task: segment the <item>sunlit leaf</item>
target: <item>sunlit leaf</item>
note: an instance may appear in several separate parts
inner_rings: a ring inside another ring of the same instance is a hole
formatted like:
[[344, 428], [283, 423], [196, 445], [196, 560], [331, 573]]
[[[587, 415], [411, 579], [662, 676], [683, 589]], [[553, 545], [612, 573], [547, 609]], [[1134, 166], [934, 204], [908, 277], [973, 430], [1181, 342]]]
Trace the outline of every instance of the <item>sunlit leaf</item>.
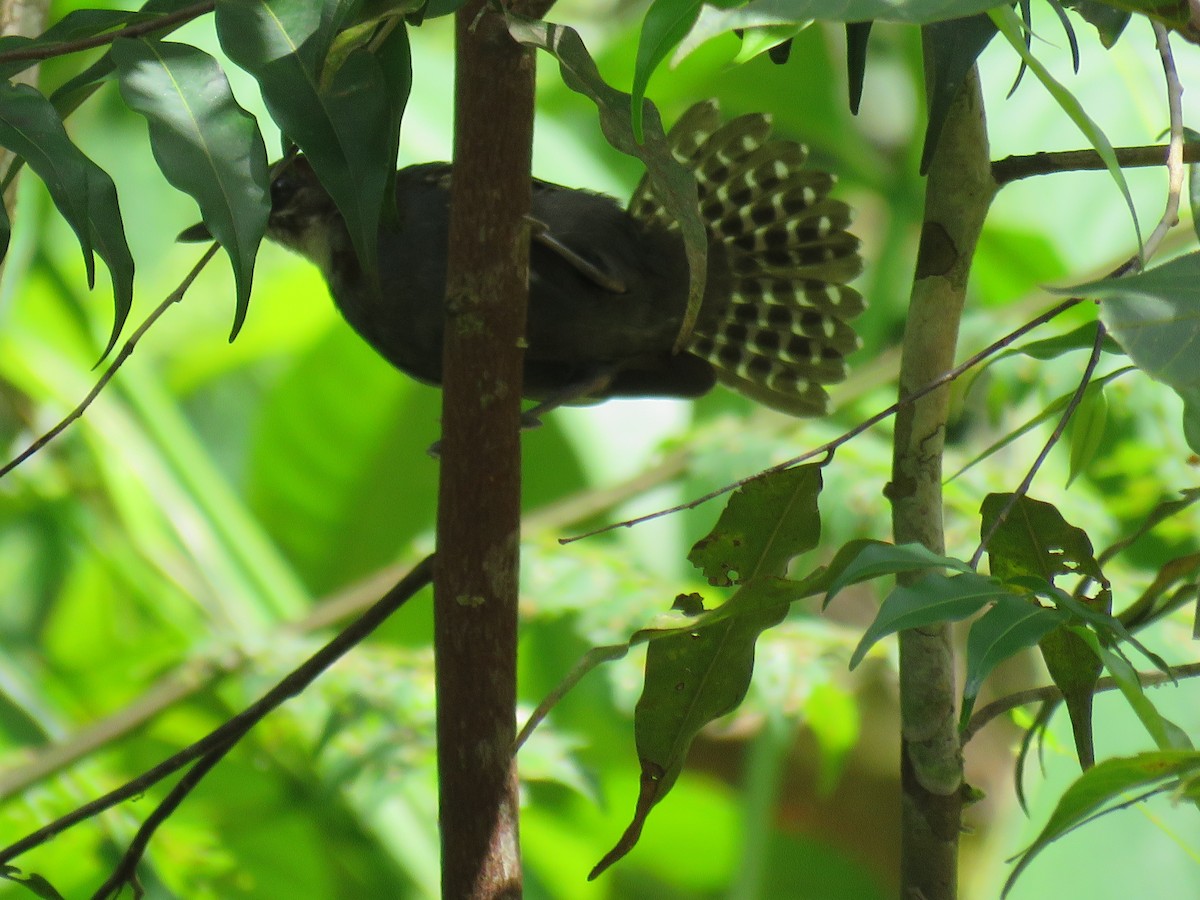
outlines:
[[1149, 789], [1156, 792], [1166, 790], [1181, 777], [1194, 775], [1200, 768], [1200, 753], [1189, 751], [1159, 751], [1128, 757], [1117, 757], [1104, 760], [1078, 778], [1062, 795], [1047, 824], [1030, 847], [1021, 854], [1014, 869], [1006, 881], [1002, 895], [1007, 895], [1018, 877], [1042, 850], [1074, 829], [1104, 813], [1123, 806], [1131, 792]]

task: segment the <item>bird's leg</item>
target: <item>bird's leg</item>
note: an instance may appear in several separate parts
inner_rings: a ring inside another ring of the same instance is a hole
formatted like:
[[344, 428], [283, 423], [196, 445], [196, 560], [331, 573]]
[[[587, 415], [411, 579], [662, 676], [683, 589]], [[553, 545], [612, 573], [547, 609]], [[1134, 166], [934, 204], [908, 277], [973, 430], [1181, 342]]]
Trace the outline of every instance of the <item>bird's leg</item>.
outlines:
[[625, 294], [628, 290], [627, 285], [620, 279], [602, 269], [594, 263], [584, 258], [561, 242], [551, 233], [547, 224], [532, 217], [526, 217], [531, 227], [531, 240], [552, 251], [575, 269], [582, 275], [603, 289], [616, 294]]

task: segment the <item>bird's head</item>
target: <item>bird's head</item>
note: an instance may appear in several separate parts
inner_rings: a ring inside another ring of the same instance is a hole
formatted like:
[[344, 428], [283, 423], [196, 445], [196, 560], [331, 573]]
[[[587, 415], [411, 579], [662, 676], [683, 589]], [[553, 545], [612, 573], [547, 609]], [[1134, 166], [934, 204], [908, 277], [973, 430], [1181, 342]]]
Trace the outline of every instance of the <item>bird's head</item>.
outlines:
[[[302, 155], [281, 162], [270, 188], [271, 209], [266, 234], [269, 239], [305, 257], [325, 270], [330, 263], [336, 245], [347, 241], [343, 221], [331, 197], [318, 180], [309, 162]], [[213, 237], [203, 223], [188, 228], [177, 237], [180, 242], [210, 241]]]

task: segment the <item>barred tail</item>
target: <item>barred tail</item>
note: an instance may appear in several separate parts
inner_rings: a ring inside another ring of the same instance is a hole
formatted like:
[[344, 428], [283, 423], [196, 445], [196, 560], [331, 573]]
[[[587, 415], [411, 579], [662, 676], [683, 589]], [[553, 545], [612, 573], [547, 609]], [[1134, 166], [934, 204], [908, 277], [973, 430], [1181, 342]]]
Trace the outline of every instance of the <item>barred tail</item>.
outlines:
[[[786, 140], [769, 140], [770, 122], [766, 115], [746, 115], [721, 125], [715, 100], [693, 105], [670, 131], [669, 138], [675, 158], [694, 170], [699, 189], [699, 203], [711, 244], [725, 247], [732, 289], [722, 319], [705, 329], [697, 328], [688, 349], [713, 364], [720, 381], [765, 405], [799, 416], [823, 415], [829, 399], [824, 386], [844, 380], [846, 370], [844, 357], [859, 347], [859, 339], [848, 322], [865, 309], [864, 298], [846, 284], [862, 271], [857, 238], [845, 231], [851, 213], [844, 203], [827, 197], [834, 180], [830, 174], [803, 169], [807, 153], [803, 146]], [[628, 207], [633, 217], [668, 228], [678, 228], [658, 203], [646, 178], [641, 181]]]

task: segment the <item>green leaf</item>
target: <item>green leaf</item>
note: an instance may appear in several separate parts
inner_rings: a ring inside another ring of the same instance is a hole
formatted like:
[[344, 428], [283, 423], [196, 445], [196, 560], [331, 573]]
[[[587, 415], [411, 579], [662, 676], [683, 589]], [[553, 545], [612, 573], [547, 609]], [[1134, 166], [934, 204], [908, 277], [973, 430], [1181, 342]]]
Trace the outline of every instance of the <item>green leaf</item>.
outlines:
[[[1077, 350], [1090, 350], [1094, 347], [1099, 322], [1093, 321], [1082, 324], [1068, 333], [1049, 338], [1029, 342], [1018, 347], [1012, 348], [997, 356], [1005, 357], [1019, 354], [1043, 361], [1048, 361]], [[1124, 352], [1111, 335], [1106, 333], [1102, 340], [1101, 352], [1114, 353]]]
[[755, 478], [733, 494], [712, 532], [696, 543], [689, 554], [689, 561], [702, 570], [712, 585], [730, 586], [760, 575], [783, 575], [791, 558], [816, 546], [820, 535], [820, 521], [817, 500], [822, 484], [820, 466], [808, 465]]
[[967, 18], [931, 24], [926, 27], [924, 43], [928, 49], [927, 97], [928, 114], [920, 167], [921, 174], [927, 172], [949, 110], [967, 75], [984, 49], [996, 34], [996, 26], [987, 15], [978, 15]]
[[941, 574], [929, 574], [914, 585], [898, 586], [884, 601], [875, 619], [867, 629], [851, 657], [850, 668], [855, 668], [874, 644], [882, 638], [898, 631], [963, 619], [1001, 598], [1014, 596], [1012, 592], [993, 579], [972, 573], [948, 577]]
[[1130, 12], [1096, 0], [1076, 0], [1076, 2], [1063, 3], [1066, 7], [1072, 9], [1095, 28], [1103, 46], [1108, 50], [1114, 46], [1131, 18]]
[[215, 59], [197, 48], [177, 43], [145, 40], [117, 39], [112, 47], [121, 93], [129, 107], [147, 118], [152, 151], [165, 177], [172, 185], [196, 199], [206, 228], [229, 254], [236, 285], [236, 312], [230, 340], [237, 336], [248, 309], [255, 259], [270, 213], [269, 180], [265, 147], [254, 118], [236, 103], [225, 75]]
[[634, 138], [639, 144], [643, 142], [643, 104], [646, 88], [653, 72], [689, 32], [695, 22], [703, 4], [702, 0], [654, 0], [647, 12], [640, 31], [633, 82], [631, 89], [631, 125]]
[[[823, 605], [828, 605], [835, 595], [845, 587], [883, 576], [924, 570], [931, 568], [947, 568], [964, 573], [972, 572], [971, 567], [964, 561], [936, 554], [924, 546], [916, 543], [896, 545], [881, 541], [861, 540], [847, 544], [837, 555], [829, 567], [834, 576]], [[844, 551], [847, 558], [841, 560]]]
[[849, 100], [850, 111], [856, 116], [859, 112], [865, 80], [865, 72], [869, 39], [872, 23], [868, 22], [845, 23]]
[[1136, 211], [1128, 185], [1111, 144], [1099, 126], [1090, 118], [1076, 97], [1051, 75], [1046, 68], [1025, 45], [1022, 36], [1022, 23], [1013, 10], [1006, 5], [989, 9], [988, 14], [1001, 33], [1017, 52], [1061, 108], [1077, 126], [1100, 156], [1125, 200], [1131, 216], [1140, 250], [1142, 246], [1142, 239]]
[[1069, 471], [1066, 486], [1069, 487], [1076, 477], [1087, 468], [1102, 445], [1106, 427], [1108, 407], [1102, 384], [1094, 381], [1086, 388], [1079, 404], [1071, 420], [1068, 432], [1069, 448]]
[[56, 111], [43, 95], [26, 84], [0, 83], [0, 144], [24, 158], [46, 185], [52, 199], [78, 238], [84, 258], [89, 287], [94, 286], [95, 269], [94, 253], [98, 251], [109, 267], [114, 297], [114, 323], [104, 356], [114, 347], [132, 304], [133, 265], [120, 221], [115, 188], [109, 176], [82, 153], [70, 140]]
[[971, 625], [967, 640], [966, 671], [960, 720], [960, 728], [966, 725], [983, 682], [996, 666], [1020, 652], [1037, 644], [1042, 637], [1066, 619], [1066, 615], [1057, 610], [1044, 608], [1028, 598], [1009, 595], [998, 598], [990, 609]]
[[591, 99], [598, 107], [602, 131], [612, 147], [643, 161], [656, 198], [672, 219], [679, 224], [689, 265], [689, 301], [680, 334], [682, 338], [690, 334], [704, 296], [707, 273], [708, 232], [700, 216], [694, 175], [675, 159], [666, 139], [657, 110], [647, 101], [642, 102], [643, 140], [636, 139], [631, 128], [631, 96], [615, 89], [605, 83], [578, 34], [570, 28], [510, 15], [508, 19], [509, 33], [520, 43], [546, 51], [558, 60], [563, 80], [567, 87]]
[[1070, 627], [1063, 625], [1050, 631], [1040, 642], [1040, 650], [1053, 683], [1062, 691], [1070, 720], [1078, 760], [1082, 769], [1089, 769], [1095, 762], [1092, 722], [1093, 696], [1103, 665], [1096, 650], [1099, 646], [1094, 634], [1085, 631], [1079, 626]]
[[1189, 751], [1160, 751], [1107, 759], [1081, 775], [1062, 795], [1047, 824], [1030, 847], [1021, 854], [1013, 871], [1006, 880], [1002, 895], [1007, 895], [1018, 877], [1042, 850], [1074, 829], [1103, 814], [1124, 805], [1129, 792], [1150, 788], [1157, 792], [1168, 789], [1182, 777], [1191, 776], [1200, 771], [1200, 753]]
[[1111, 596], [1108, 592], [1109, 583], [1095, 558], [1090, 540], [1084, 531], [1068, 523], [1053, 505], [1024, 496], [1018, 498], [1003, 522], [993, 531], [997, 517], [1008, 504], [1012, 494], [988, 494], [981, 507], [981, 536], [992, 534], [987, 549], [991, 573], [1006, 582], [1021, 576], [1035, 576], [1052, 585], [1057, 576], [1070, 574], [1092, 578], [1101, 588], [1100, 603], [1107, 601], [1107, 609], [1111, 609]]
[[1193, 364], [1200, 350], [1200, 252], [1193, 252], [1136, 275], [1088, 283], [1072, 288], [1069, 292], [1100, 299], [1102, 319], [1135, 364], [1153, 378], [1170, 386], [1184, 401], [1184, 431], [1189, 447], [1200, 453], [1200, 368]]
[[5, 864], [0, 867], [0, 877], [21, 885], [43, 900], [64, 900], [63, 896], [42, 876], [35, 873], [25, 875], [18, 868]]
[[742, 44], [732, 63], [736, 65], [744, 64], [761, 54], [772, 50], [793, 39], [810, 25], [810, 20], [805, 22], [748, 29], [743, 34]]
[[596, 866], [588, 878], [594, 878], [635, 846], [651, 809], [668, 793], [680, 774], [689, 748], [699, 730], [715, 719], [735, 709], [745, 696], [753, 670], [755, 643], [761, 632], [781, 622], [797, 592], [796, 583], [767, 576], [748, 580], [724, 606], [736, 603], [736, 613], [656, 637], [647, 648], [645, 685], [635, 711], [635, 737], [641, 773], [639, 794], [631, 823], [612, 850]]
[[300, 148], [342, 214], [357, 255], [367, 271], [376, 272], [378, 228], [389, 184], [395, 175], [399, 95], [407, 99], [407, 85], [397, 88], [388, 81], [394, 74], [391, 64], [362, 47], [349, 54], [335, 72], [326, 72], [326, 58], [340, 24], [353, 9], [352, 2], [313, 4], [307, 0], [219, 0], [216, 9], [216, 31], [227, 56], [257, 79], [266, 106], [286, 137]]
[[1119, 654], [1103, 648], [1097, 648], [1105, 668], [1114, 678], [1122, 694], [1160, 750], [1193, 750], [1193, 744], [1187, 733], [1162, 715], [1144, 691], [1137, 673], [1129, 661]]

